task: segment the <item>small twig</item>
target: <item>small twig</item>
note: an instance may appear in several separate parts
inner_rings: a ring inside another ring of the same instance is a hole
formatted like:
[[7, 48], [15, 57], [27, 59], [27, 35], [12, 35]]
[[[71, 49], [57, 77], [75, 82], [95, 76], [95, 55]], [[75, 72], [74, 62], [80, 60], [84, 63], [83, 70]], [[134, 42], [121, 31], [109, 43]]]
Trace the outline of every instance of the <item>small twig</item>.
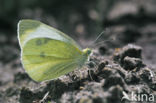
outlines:
[[41, 99], [39, 103], [44, 103], [44, 102], [47, 97], [49, 93], [49, 90], [44, 96], [42, 99], [42, 101]]

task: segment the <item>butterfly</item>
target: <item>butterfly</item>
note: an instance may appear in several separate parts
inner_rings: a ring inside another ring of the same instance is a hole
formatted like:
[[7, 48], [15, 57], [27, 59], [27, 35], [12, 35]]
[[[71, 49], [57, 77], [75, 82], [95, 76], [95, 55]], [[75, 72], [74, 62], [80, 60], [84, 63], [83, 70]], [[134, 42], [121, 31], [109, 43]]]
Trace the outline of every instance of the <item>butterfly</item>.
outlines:
[[81, 68], [88, 60], [90, 53], [91, 55], [92, 50], [89, 48], [83, 49], [70, 37], [62, 32], [39, 21], [33, 20], [29, 20], [25, 19], [27, 20], [20, 20], [18, 24], [18, 31], [17, 29], [18, 35], [18, 39], [21, 50], [21, 61], [23, 66], [25, 70], [28, 74], [34, 81], [41, 82], [43, 81], [55, 79], [61, 76], [73, 71], [77, 68]]

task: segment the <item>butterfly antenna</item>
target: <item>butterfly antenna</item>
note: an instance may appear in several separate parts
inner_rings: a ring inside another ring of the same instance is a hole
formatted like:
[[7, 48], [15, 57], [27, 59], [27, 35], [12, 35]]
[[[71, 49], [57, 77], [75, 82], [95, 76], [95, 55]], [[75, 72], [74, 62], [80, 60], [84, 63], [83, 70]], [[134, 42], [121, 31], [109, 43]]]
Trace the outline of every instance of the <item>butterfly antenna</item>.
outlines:
[[105, 30], [103, 30], [93, 42], [93, 43], [97, 43], [95, 42], [104, 34]]
[[103, 30], [97, 37], [89, 46], [89, 47], [93, 47], [91, 46], [96, 43], [99, 38], [104, 34], [105, 30]]
[[110, 38], [111, 39], [101, 41], [94, 44], [94, 46], [102, 44], [106, 42], [108, 42], [112, 41], [116, 39], [117, 38], [114, 37]]
[[[97, 37], [91, 44], [91, 45], [88, 46], [91, 47], [91, 48], [95, 46], [103, 44], [103, 43], [112, 41], [116, 40], [117, 37], [116, 37], [118, 33], [117, 33], [114, 35], [110, 36], [107, 40], [102, 40], [104, 41], [97, 42], [100, 37], [106, 32], [107, 34], [107, 32], [112, 32], [107, 28], [101, 32]], [[108, 31], [108, 30], [109, 30], [110, 31]], [[113, 33], [111, 33], [111, 34], [112, 34]]]

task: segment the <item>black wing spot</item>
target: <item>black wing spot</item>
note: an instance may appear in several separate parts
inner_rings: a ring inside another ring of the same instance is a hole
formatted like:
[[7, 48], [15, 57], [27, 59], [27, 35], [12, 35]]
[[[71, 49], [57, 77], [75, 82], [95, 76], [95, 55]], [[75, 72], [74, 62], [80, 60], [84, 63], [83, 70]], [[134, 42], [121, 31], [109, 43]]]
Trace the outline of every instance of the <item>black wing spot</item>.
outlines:
[[41, 52], [40, 55], [40, 57], [44, 58], [45, 57], [45, 53], [43, 52]]
[[36, 45], [38, 45], [38, 46], [42, 45], [42, 41], [39, 39], [37, 40], [36, 41]]
[[44, 40], [44, 44], [48, 43], [50, 40], [49, 38], [45, 38]]

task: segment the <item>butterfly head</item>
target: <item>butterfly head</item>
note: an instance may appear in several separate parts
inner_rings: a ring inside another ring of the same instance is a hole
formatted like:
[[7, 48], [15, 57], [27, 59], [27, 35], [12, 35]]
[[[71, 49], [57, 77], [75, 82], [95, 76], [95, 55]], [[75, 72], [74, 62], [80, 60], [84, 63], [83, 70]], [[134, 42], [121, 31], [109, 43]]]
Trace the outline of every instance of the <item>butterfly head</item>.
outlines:
[[92, 52], [93, 51], [89, 48], [85, 48], [87, 49], [83, 49], [83, 51], [84, 55], [85, 55], [89, 56]]

